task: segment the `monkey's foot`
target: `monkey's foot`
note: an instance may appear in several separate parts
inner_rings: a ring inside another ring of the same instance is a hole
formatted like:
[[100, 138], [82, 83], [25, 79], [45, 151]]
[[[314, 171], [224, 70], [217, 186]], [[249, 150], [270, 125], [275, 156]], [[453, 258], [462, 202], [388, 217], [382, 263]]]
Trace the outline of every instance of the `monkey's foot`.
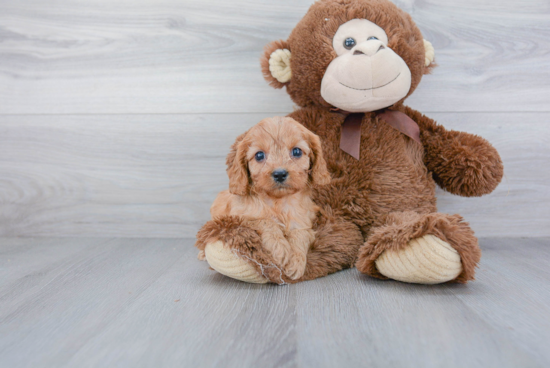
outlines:
[[426, 235], [422, 237], [410, 240], [407, 247], [397, 250], [385, 250], [374, 263], [381, 274], [389, 278], [403, 282], [427, 284], [435, 284], [447, 282], [456, 279], [463, 269], [460, 256], [457, 251], [446, 242], [433, 235]]
[[390, 213], [385, 220], [385, 224], [373, 229], [367, 240], [359, 252], [356, 266], [359, 271], [371, 276], [383, 279], [389, 278], [409, 283], [436, 284], [450, 281], [464, 283], [474, 279], [475, 271], [481, 255], [477, 240], [469, 226], [459, 215], [450, 215], [438, 213], [419, 214], [411, 211]]
[[217, 241], [212, 243], [207, 244], [205, 248], [205, 256], [208, 263], [213, 269], [222, 274], [231, 278], [250, 283], [266, 283], [270, 281], [261, 275], [251, 264], [241, 257], [237, 255], [237, 253], [228, 247], [221, 241]]

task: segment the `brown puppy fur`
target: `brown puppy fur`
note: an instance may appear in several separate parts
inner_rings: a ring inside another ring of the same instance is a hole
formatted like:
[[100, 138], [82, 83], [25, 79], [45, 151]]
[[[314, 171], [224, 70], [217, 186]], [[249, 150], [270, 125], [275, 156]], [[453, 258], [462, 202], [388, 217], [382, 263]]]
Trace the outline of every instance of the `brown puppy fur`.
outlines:
[[311, 200], [311, 185], [316, 184], [321, 185], [328, 184], [330, 179], [322, 153], [319, 138], [291, 118], [276, 117], [263, 120], [242, 136], [235, 148], [227, 172], [230, 180], [229, 189], [220, 193], [211, 207], [211, 216], [215, 219], [225, 216], [237, 216], [247, 220], [246, 224], [260, 234], [262, 245], [287, 276], [294, 280], [303, 276], [305, 270], [308, 251], [315, 237], [312, 225], [319, 209]]
[[[265, 78], [273, 87], [280, 88], [285, 87], [293, 101], [302, 108], [288, 115], [320, 137], [329, 171], [333, 179], [330, 184], [313, 190], [314, 201], [322, 210], [313, 226], [317, 236], [308, 254], [306, 271], [302, 280], [312, 279], [355, 265], [362, 272], [375, 277], [384, 278], [376, 268], [375, 261], [383, 251], [403, 249], [410, 240], [429, 234], [434, 235], [450, 244], [461, 256], [464, 271], [453, 281], [464, 282], [474, 279], [475, 270], [480, 258], [480, 250], [473, 232], [460, 216], [438, 213], [436, 208], [435, 185], [460, 196], [479, 196], [492, 192], [503, 177], [503, 166], [497, 151], [483, 138], [467, 133], [447, 130], [433, 120], [403, 105], [403, 101], [415, 90], [423, 75], [429, 73], [434, 64], [426, 67], [424, 62], [425, 52], [422, 35], [410, 17], [388, 0], [321, 0], [314, 3], [286, 41], [277, 41], [268, 45], [261, 61]], [[361, 126], [361, 144], [360, 159], [356, 160], [339, 148], [341, 126], [347, 115], [343, 112], [333, 112], [333, 107], [322, 98], [320, 91], [321, 82], [328, 66], [336, 56], [331, 42], [340, 24], [356, 18], [369, 20], [383, 28], [389, 38], [388, 46], [406, 62], [412, 74], [411, 86], [407, 96], [387, 108], [403, 112], [419, 125], [421, 145], [391, 127], [375, 112], [365, 112]], [[231, 248], [246, 254], [252, 259], [264, 265], [274, 261], [258, 247], [256, 232], [234, 218], [224, 217], [206, 224], [197, 236], [199, 248], [215, 236]], [[279, 83], [269, 72], [269, 57], [273, 51], [280, 48], [290, 49], [292, 77], [288, 83]], [[278, 282], [278, 274], [269, 272], [265, 275], [274, 282]]]

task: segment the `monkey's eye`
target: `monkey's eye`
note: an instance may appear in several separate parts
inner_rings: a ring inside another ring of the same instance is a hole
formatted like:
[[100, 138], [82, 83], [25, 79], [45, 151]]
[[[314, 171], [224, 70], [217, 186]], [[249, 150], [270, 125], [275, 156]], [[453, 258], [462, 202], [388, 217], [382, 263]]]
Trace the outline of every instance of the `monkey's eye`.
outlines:
[[343, 45], [346, 49], [351, 50], [356, 44], [356, 40], [350, 37], [345, 39]]
[[368, 38], [367, 41], [370, 40], [379, 40], [377, 37], [373, 36], [372, 36]]
[[296, 158], [300, 158], [301, 157], [303, 152], [302, 151], [300, 148], [296, 147], [292, 149], [292, 156]]
[[260, 151], [256, 153], [255, 156], [256, 161], [260, 162], [264, 160], [265, 158], [265, 153], [262, 151]]

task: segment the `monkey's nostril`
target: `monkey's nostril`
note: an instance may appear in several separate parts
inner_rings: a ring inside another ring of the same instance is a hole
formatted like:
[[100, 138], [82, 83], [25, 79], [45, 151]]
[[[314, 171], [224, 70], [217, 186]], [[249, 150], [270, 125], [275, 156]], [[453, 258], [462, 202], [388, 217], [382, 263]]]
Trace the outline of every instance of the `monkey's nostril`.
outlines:
[[364, 53], [362, 51], [358, 50], [357, 50], [352, 54], [355, 55], [364, 55]]

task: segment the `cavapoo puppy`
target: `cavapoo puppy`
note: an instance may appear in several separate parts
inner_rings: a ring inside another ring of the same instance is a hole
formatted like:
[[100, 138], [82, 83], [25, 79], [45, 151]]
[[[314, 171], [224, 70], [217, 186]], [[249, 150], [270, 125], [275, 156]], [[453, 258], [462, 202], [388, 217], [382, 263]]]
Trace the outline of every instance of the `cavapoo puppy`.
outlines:
[[[323, 185], [331, 181], [322, 152], [319, 138], [293, 119], [286, 117], [275, 117], [263, 120], [237, 139], [227, 160], [229, 181], [229, 190], [219, 193], [210, 210], [213, 219], [226, 215], [240, 216], [247, 221], [248, 225], [260, 234], [263, 246], [273, 257], [277, 264], [288, 277], [295, 279], [302, 277], [305, 271], [308, 250], [314, 239], [315, 235], [312, 228], [318, 209], [310, 197], [312, 184]], [[204, 259], [204, 251], [198, 257]]]

